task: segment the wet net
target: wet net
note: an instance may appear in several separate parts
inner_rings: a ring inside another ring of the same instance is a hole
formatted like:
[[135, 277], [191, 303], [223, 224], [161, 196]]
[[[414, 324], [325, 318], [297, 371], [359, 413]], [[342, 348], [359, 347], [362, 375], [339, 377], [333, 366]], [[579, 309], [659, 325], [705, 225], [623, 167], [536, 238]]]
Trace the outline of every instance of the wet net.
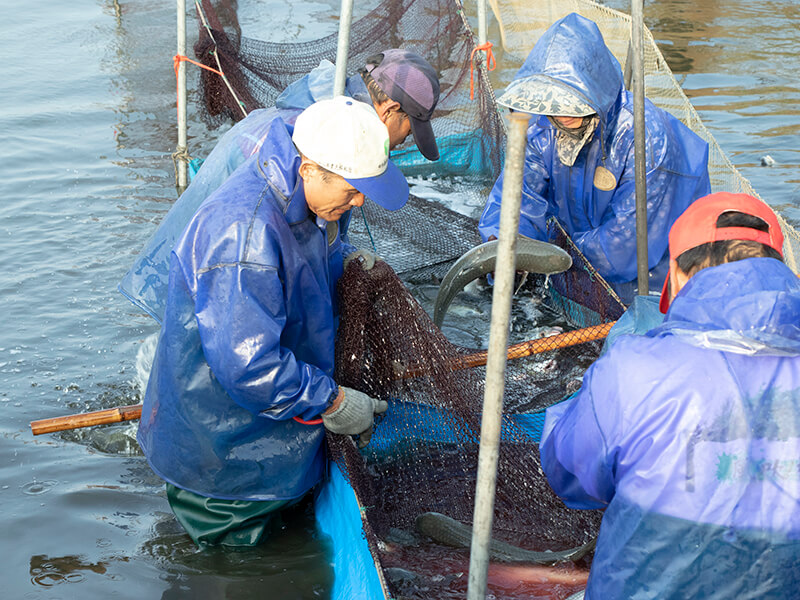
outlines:
[[[607, 45], [623, 67], [627, 89], [631, 89], [630, 83], [631, 19], [629, 15], [588, 0], [567, 0], [536, 2], [525, 0], [489, 0], [495, 19], [496, 35], [492, 37], [501, 41], [495, 49], [499, 69], [493, 73], [492, 82], [499, 90], [509, 83], [535, 43], [553, 22], [575, 11], [597, 23]], [[748, 194], [760, 197], [746, 178], [735, 168], [711, 133], [703, 123], [674, 76], [650, 31], [643, 27], [643, 52], [646, 97], [656, 105], [674, 115], [709, 144], [709, 173], [713, 191], [725, 191]], [[800, 234], [779, 214], [779, 219], [785, 238], [784, 248], [785, 262], [796, 273], [800, 273]]]
[[[574, 10], [595, 21], [616, 58], [626, 67], [630, 35], [630, 17], [590, 1], [493, 0], [489, 38], [502, 41], [493, 48], [499, 68], [490, 74], [483, 65], [471, 62], [476, 41], [469, 24], [475, 20], [458, 0], [386, 0], [352, 25], [347, 73], [355, 73], [370, 55], [391, 47], [406, 47], [424, 56], [440, 74], [442, 95], [432, 122], [442, 158], [429, 164], [410, 142], [391, 155], [407, 176], [447, 181], [448, 194], [470, 209], [455, 211], [449, 204], [413, 196], [405, 208], [390, 215], [369, 203], [351, 219], [350, 238], [358, 247], [372, 247], [385, 259], [368, 272], [350, 264], [340, 283], [342, 316], [336, 353], [337, 382], [391, 402], [388, 413], [377, 423], [371, 444], [359, 452], [347, 437], [335, 436], [329, 440], [331, 454], [348, 478], [364, 510], [365, 535], [393, 595], [411, 598], [463, 598], [467, 577], [441, 575], [441, 564], [451, 564], [450, 572], [467, 571], [468, 550], [447, 548], [416, 530], [417, 517], [428, 512], [442, 513], [466, 525], [472, 524], [486, 351], [458, 346], [445, 338], [403, 283], [439, 281], [454, 260], [479, 242], [475, 218], [504, 162], [505, 131], [492, 88], [506, 86], [540, 35], [556, 20]], [[550, 489], [540, 468], [538, 448], [545, 408], [575, 392], [586, 369], [599, 356], [603, 336], [626, 307], [553, 221], [551, 238], [573, 257], [573, 267], [565, 273], [536, 281], [538, 293], [578, 329], [509, 348], [493, 537], [526, 550], [562, 550], [579, 546], [596, 536], [601, 516], [595, 511], [569, 511]], [[325, 60], [336, 61], [337, 35], [306, 43], [279, 44], [243, 37], [236, 22], [235, 6], [227, 1], [198, 0], [200, 38], [194, 50], [203, 63], [226, 74], [201, 73], [207, 121], [239, 120], [255, 108], [271, 106], [280, 91]], [[671, 112], [709, 142], [712, 188], [757, 194], [733, 167], [685, 97], [649, 32], [645, 30], [646, 95], [657, 105]], [[786, 262], [796, 272], [800, 237], [784, 220]], [[494, 593], [499, 597], [532, 597], [524, 588]], [[549, 591], [549, 597], [567, 597], [576, 587]], [[412, 569], [419, 577], [410, 580], [397, 570]]]
[[[367, 538], [383, 570], [401, 567], [416, 574], [413, 591], [405, 580], [389, 577], [390, 589], [397, 593], [402, 586], [404, 597], [435, 598], [463, 597], [466, 579], [442, 577], [438, 562], [443, 556], [460, 562], [462, 573], [468, 565], [468, 549], [444, 551], [440, 538], [422, 535], [415, 526], [419, 515], [431, 512], [444, 514], [467, 526], [472, 523], [480, 434], [481, 407], [484, 393], [486, 351], [464, 348], [451, 343], [434, 324], [386, 262], [379, 262], [367, 272], [354, 262], [349, 265], [340, 281], [341, 322], [336, 352], [336, 381], [390, 402], [389, 412], [376, 424], [371, 443], [360, 452], [346, 436], [328, 436], [332, 457], [343, 469], [365, 510]], [[541, 470], [538, 451], [545, 407], [556, 403], [576, 389], [583, 372], [600, 353], [602, 340], [596, 331], [582, 329], [510, 347], [498, 469], [493, 538], [530, 551], [565, 550], [589, 543], [598, 533], [601, 512], [567, 509], [550, 489]]]

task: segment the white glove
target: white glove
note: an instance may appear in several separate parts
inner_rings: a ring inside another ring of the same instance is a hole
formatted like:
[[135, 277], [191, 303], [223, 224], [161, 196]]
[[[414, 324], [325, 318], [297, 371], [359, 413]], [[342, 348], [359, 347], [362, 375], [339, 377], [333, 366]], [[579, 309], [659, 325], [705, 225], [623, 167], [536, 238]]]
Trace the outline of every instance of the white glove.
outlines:
[[334, 434], [359, 435], [359, 447], [363, 448], [371, 439], [374, 415], [386, 412], [389, 403], [371, 397], [355, 389], [340, 386], [339, 390], [343, 397], [337, 408], [330, 412], [322, 413], [323, 426]]

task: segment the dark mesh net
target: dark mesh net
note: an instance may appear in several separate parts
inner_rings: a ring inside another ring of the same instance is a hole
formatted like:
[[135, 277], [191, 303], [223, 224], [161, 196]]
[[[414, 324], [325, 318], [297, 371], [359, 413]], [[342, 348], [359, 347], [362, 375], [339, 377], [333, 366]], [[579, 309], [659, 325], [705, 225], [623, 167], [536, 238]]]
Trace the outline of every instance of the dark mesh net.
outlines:
[[[340, 281], [341, 320], [336, 352], [336, 382], [390, 401], [390, 411], [376, 423], [372, 442], [360, 452], [346, 436], [329, 436], [330, 453], [348, 478], [364, 510], [364, 533], [394, 595], [409, 598], [463, 598], [467, 577], [442, 576], [442, 565], [449, 565], [448, 572], [467, 571], [468, 551], [443, 547], [415, 531], [416, 517], [427, 512], [440, 512], [468, 526], [472, 522], [487, 352], [460, 347], [448, 341], [402, 283], [439, 281], [455, 259], [480, 242], [475, 219], [413, 195], [404, 209], [389, 213], [369, 202], [351, 217], [350, 238], [360, 248], [373, 248], [386, 261], [365, 272], [354, 261]], [[410, 142], [391, 157], [407, 175], [447, 177], [453, 193], [483, 200], [502, 167], [505, 134], [484, 70], [476, 70], [475, 99], [470, 101], [470, 56], [476, 44], [458, 0], [387, 0], [352, 25], [348, 73], [356, 72], [370, 55], [392, 47], [411, 48], [426, 58], [440, 74], [442, 95], [432, 122], [442, 158], [434, 164], [426, 161]], [[599, 354], [608, 325], [525, 342], [509, 349], [494, 520], [494, 538], [528, 550], [562, 550], [579, 546], [596, 537], [601, 517], [597, 511], [570, 511], [551, 491], [540, 468], [538, 446], [545, 408], [563, 399], [576, 389], [585, 370]], [[317, 66], [321, 59], [335, 60], [337, 36], [306, 43], [280, 44], [242, 38], [231, 3], [203, 0], [197, 56], [207, 65], [224, 72], [227, 80], [203, 71], [203, 93], [209, 118], [241, 118], [253, 108], [270, 106], [285, 87]], [[577, 328], [616, 320], [623, 308], [608, 287], [557, 227], [552, 238], [574, 257], [571, 271], [536, 282]], [[387, 572], [398, 567], [412, 570], [420, 576], [414, 579], [386, 577]], [[529, 589], [513, 594], [500, 592], [500, 597], [530, 597]]]
[[578, 327], [585, 327], [609, 322], [618, 319], [627, 307], [577, 248], [558, 222], [552, 218], [548, 222], [549, 234], [552, 242], [566, 251], [572, 258], [573, 266], [565, 272], [551, 277], [552, 287], [549, 293], [550, 303], [559, 309], [572, 324]]
[[[378, 262], [372, 270], [364, 271], [355, 263], [349, 265], [340, 282], [341, 320], [336, 359], [338, 383], [390, 401], [390, 411], [376, 425], [371, 444], [359, 452], [347, 437], [328, 436], [332, 458], [341, 465], [364, 507], [369, 527], [366, 535], [383, 567], [399, 566], [397, 556], [413, 561], [418, 570], [439, 555], [441, 547], [413, 533], [417, 516], [430, 511], [442, 513], [465, 524], [472, 523], [485, 369], [486, 352], [458, 347], [447, 340], [385, 262]], [[584, 544], [597, 535], [600, 521], [600, 512], [570, 510], [552, 493], [540, 468], [538, 445], [543, 415], [539, 410], [565, 397], [569, 382], [564, 375], [576, 369], [581, 373], [600, 352], [600, 343], [573, 331], [571, 340], [566, 334], [538, 340], [535, 354], [510, 360], [507, 366], [505, 404], [498, 471], [493, 536], [498, 539], [529, 550], [563, 550]], [[436, 578], [418, 584], [442, 592], [456, 592], [466, 581]], [[466, 566], [468, 551], [448, 550], [461, 554]], [[413, 560], [407, 549], [414, 547]]]
[[[425, 57], [439, 75], [441, 93], [432, 122], [441, 156], [434, 164], [425, 159], [410, 140], [392, 153], [392, 160], [408, 175], [457, 176], [451, 187], [460, 196], [473, 198], [472, 204], [485, 197], [487, 190], [502, 168], [505, 134], [484, 69], [475, 69], [474, 100], [470, 100], [471, 53], [476, 43], [458, 0], [385, 0], [368, 14], [352, 23], [347, 73], [352, 74], [364, 66], [368, 57], [389, 48], [400, 47], [413, 50]], [[239, 120], [253, 109], [272, 106], [282, 89], [317, 67], [322, 59], [336, 61], [337, 35], [302, 43], [274, 43], [241, 37], [231, 2], [203, 0], [196, 54], [202, 64], [225, 73], [225, 79], [210, 71], [202, 70], [203, 113], [212, 124], [224, 119]], [[391, 265], [408, 280], [429, 281], [431, 276], [442, 276], [451, 262], [480, 241], [473, 220], [444, 208], [413, 198], [406, 207], [390, 215], [370, 203], [363, 209], [366, 220], [356, 213], [350, 231], [352, 242], [362, 248], [374, 247], [379, 255], [392, 258]]]

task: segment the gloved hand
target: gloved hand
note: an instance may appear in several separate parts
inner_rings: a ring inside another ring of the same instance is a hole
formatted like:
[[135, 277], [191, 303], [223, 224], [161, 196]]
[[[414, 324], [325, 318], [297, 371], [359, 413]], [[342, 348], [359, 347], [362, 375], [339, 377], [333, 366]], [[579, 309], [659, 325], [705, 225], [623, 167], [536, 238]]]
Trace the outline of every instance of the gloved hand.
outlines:
[[345, 269], [351, 261], [355, 259], [360, 259], [361, 266], [365, 270], [371, 270], [376, 261], [382, 260], [379, 256], [367, 250], [358, 249], [344, 257], [343, 266]]
[[363, 448], [371, 440], [374, 415], [386, 412], [389, 403], [371, 397], [357, 390], [340, 385], [339, 394], [331, 407], [322, 415], [323, 425], [333, 433], [359, 436], [359, 448]]

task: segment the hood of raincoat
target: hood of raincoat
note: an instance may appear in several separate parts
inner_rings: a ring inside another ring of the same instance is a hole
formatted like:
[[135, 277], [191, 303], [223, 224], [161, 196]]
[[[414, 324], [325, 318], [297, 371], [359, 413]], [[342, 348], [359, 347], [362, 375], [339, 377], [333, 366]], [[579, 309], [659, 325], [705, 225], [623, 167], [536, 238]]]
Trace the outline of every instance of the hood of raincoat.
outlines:
[[530, 106], [526, 109], [525, 89], [536, 89], [537, 100], [541, 101], [549, 95], [552, 108], [547, 109], [545, 100], [536, 110], [538, 114], [568, 114], [571, 112], [558, 109], [560, 99], [568, 102], [571, 96], [591, 107], [600, 117], [602, 131], [608, 123], [612, 122], [619, 110], [624, 81], [620, 64], [607, 47], [597, 25], [592, 21], [575, 13], [571, 13], [553, 24], [538, 41], [498, 102], [516, 110], [531, 112]]
[[800, 322], [796, 319], [800, 312], [800, 281], [784, 263], [771, 258], [750, 258], [701, 270], [692, 276], [676, 296], [662, 325], [647, 333], [652, 337], [679, 335], [683, 341], [697, 346], [744, 354], [800, 354]]
[[[315, 102], [333, 97], [333, 90], [335, 78], [335, 65], [327, 60], [323, 59], [320, 64], [307, 74], [291, 84], [276, 98], [275, 107], [279, 109], [296, 109], [303, 110]], [[368, 91], [360, 75], [354, 75], [346, 78], [345, 89], [345, 95], [365, 103], [372, 104]]]

